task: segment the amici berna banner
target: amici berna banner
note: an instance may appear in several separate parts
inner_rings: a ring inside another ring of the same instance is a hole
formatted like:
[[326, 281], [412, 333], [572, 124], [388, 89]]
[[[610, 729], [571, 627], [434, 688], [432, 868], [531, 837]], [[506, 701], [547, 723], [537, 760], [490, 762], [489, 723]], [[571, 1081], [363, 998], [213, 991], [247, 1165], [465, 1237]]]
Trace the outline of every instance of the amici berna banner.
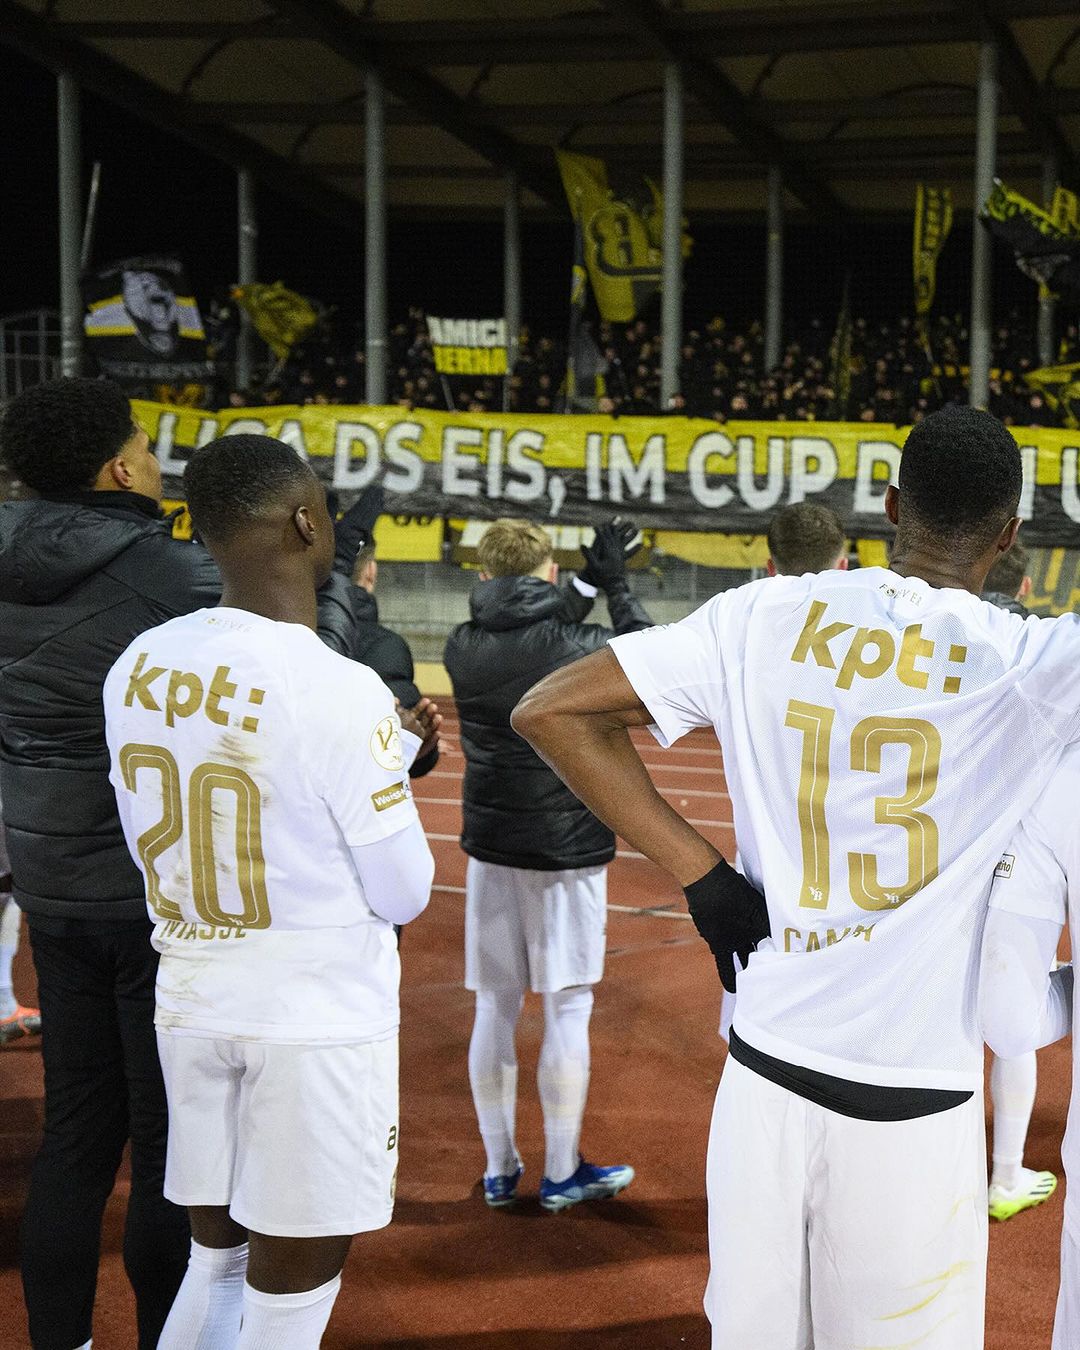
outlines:
[[[281, 438], [307, 457], [318, 475], [349, 504], [349, 495], [380, 479], [390, 514], [488, 519], [510, 515], [570, 525], [592, 525], [609, 514], [631, 515], [643, 528], [762, 535], [774, 511], [789, 503], [811, 498], [835, 509], [852, 537], [884, 540], [892, 535], [882, 508], [886, 486], [896, 475], [906, 430], [882, 423], [716, 422], [683, 418], [564, 415], [465, 414], [356, 406], [281, 406], [209, 412], [137, 400], [133, 409], [155, 444], [169, 492], [180, 497], [180, 476], [193, 448], [223, 433], [256, 432]], [[1027, 545], [1080, 548], [1080, 434], [1075, 430], [1015, 428], [1026, 475], [1020, 510]]]

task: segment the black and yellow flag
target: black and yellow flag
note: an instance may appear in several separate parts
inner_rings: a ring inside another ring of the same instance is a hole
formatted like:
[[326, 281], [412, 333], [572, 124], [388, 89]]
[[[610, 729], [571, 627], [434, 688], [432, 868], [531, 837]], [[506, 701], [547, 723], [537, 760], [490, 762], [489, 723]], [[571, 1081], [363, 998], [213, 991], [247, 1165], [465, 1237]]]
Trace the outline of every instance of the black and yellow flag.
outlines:
[[1046, 367], [1027, 372], [1023, 379], [1027, 386], [1042, 393], [1048, 405], [1060, 413], [1067, 427], [1074, 429], [1080, 426], [1080, 362], [1066, 365]]
[[913, 239], [913, 262], [916, 318], [918, 326], [923, 330], [933, 304], [936, 288], [936, 272], [937, 262], [951, 229], [953, 214], [951, 189], [928, 187], [920, 182], [916, 189], [916, 198]]
[[1024, 274], [1052, 292], [1066, 291], [1080, 294], [1080, 210], [1075, 195], [1063, 188], [1057, 188], [1050, 211], [1045, 210], [999, 180], [995, 180], [993, 190], [979, 212], [980, 218], [993, 235], [1012, 247], [1017, 265]]
[[[650, 200], [640, 207], [627, 198], [618, 197], [609, 185], [606, 165], [597, 158], [560, 151], [555, 152], [571, 212], [582, 229], [585, 265], [602, 319], [613, 322], [631, 322], [660, 287], [662, 278], [662, 239], [663, 197], [656, 185], [645, 180]], [[688, 257], [692, 242], [684, 230], [682, 252]]]
[[84, 323], [87, 351], [99, 371], [137, 396], [152, 396], [165, 389], [171, 398], [190, 383], [199, 386], [200, 393], [213, 375], [202, 318], [181, 261], [168, 255], [143, 255], [108, 264], [83, 274], [81, 281], [85, 308]]

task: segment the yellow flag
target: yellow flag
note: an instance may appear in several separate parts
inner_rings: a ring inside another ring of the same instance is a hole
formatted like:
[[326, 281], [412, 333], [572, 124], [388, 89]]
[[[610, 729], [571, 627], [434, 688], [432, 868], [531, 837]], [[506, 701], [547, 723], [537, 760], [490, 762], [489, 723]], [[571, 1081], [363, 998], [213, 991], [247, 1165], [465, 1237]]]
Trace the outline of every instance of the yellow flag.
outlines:
[[936, 289], [936, 265], [952, 226], [952, 201], [950, 188], [929, 188], [920, 182], [916, 189], [916, 199], [913, 244], [913, 263], [917, 322], [923, 328], [931, 309]]
[[582, 225], [586, 267], [602, 318], [612, 322], [630, 322], [661, 285], [661, 251], [642, 214], [627, 203], [616, 199], [608, 183], [606, 168], [602, 160], [557, 150], [557, 161], [572, 214]]
[[287, 288], [280, 281], [270, 284], [258, 283], [233, 289], [233, 297], [250, 315], [256, 331], [279, 359], [285, 357], [293, 347], [315, 327], [319, 318], [318, 312], [306, 298]]

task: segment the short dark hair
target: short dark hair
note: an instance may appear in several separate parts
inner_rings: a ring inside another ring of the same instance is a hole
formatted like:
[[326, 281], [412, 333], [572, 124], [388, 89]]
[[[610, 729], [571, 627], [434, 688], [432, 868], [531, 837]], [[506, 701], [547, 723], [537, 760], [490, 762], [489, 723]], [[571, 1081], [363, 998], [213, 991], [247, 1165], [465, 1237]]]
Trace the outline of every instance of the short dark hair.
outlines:
[[265, 518], [269, 508], [291, 488], [309, 484], [313, 477], [312, 471], [296, 450], [278, 439], [258, 434], [235, 434], [214, 439], [195, 451], [185, 467], [183, 481], [194, 530], [207, 540], [224, 540]]
[[832, 509], [817, 503], [801, 502], [786, 507], [772, 518], [767, 535], [769, 550], [777, 571], [784, 575], [802, 575], [809, 572], [820, 572], [833, 567], [845, 550], [846, 536], [840, 519]]
[[983, 587], [983, 593], [994, 593], [1007, 596], [1011, 599], [1016, 597], [1028, 572], [1030, 560], [1028, 550], [1018, 540], [1010, 548], [1000, 555], [991, 568]]
[[960, 405], [951, 405], [928, 416], [911, 429], [903, 448], [899, 471], [903, 525], [931, 533], [947, 543], [951, 551], [969, 559], [982, 552], [1016, 513], [1022, 488], [1022, 463], [1018, 444], [1003, 423], [986, 411]]
[[90, 489], [102, 467], [117, 455], [135, 431], [130, 402], [123, 390], [112, 381], [75, 377], [67, 377], [29, 387], [9, 402], [0, 421], [0, 457], [16, 478], [43, 495], [54, 495]]

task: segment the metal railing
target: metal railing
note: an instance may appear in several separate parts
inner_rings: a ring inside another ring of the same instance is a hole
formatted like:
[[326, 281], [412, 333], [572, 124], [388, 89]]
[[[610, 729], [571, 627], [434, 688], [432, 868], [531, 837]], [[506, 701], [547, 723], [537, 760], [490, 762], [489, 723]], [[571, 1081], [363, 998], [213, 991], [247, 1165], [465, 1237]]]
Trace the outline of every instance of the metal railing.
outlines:
[[59, 316], [55, 310], [40, 309], [0, 317], [0, 402], [6, 401], [28, 387], [51, 379], [59, 374], [61, 332]]

